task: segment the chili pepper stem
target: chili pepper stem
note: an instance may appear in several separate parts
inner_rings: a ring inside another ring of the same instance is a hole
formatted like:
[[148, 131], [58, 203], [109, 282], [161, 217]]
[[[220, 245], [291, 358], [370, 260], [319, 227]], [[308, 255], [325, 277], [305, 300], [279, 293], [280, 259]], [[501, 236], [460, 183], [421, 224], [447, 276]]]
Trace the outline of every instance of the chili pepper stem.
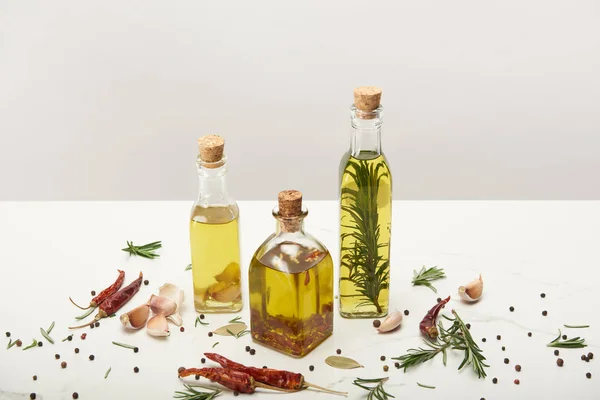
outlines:
[[346, 392], [336, 391], [319, 386], [308, 382], [304, 381], [304, 387], [307, 388], [312, 388], [326, 393], [340, 395], [347, 397], [348, 393]]
[[91, 324], [98, 321], [103, 318], [107, 317], [106, 313], [105, 312], [101, 310], [94, 318], [92, 321], [78, 326], [70, 327], [67, 329], [77, 329], [90, 326], [90, 324]]
[[71, 297], [69, 297], [70, 302], [77, 307], [83, 310], [87, 310], [93, 306], [90, 305], [87, 307], [86, 308], [82, 307], [73, 301]]
[[298, 392], [295, 390], [285, 389], [276, 387], [261, 383], [261, 382], [254, 381], [254, 386], [266, 389], [283, 392], [289, 393], [293, 393]]

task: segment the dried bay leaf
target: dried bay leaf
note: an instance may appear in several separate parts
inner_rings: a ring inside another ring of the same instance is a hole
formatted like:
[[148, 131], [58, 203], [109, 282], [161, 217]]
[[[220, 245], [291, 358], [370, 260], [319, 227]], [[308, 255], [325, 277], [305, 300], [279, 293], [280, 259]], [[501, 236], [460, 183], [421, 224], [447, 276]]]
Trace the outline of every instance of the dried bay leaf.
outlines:
[[225, 336], [228, 336], [237, 335], [241, 332], [246, 330], [248, 326], [244, 323], [236, 322], [238, 323], [232, 323], [218, 328], [211, 332], [214, 334]]
[[328, 365], [340, 369], [346, 369], [363, 368], [364, 366], [352, 359], [347, 357], [339, 356], [330, 356], [325, 359], [325, 361]]

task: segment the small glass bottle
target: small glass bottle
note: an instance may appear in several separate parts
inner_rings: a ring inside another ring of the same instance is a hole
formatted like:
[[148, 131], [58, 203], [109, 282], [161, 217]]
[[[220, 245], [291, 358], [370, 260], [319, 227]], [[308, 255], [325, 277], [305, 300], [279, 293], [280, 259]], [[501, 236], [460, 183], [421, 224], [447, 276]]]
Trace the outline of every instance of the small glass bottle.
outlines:
[[279, 192], [278, 198], [279, 204], [273, 211], [273, 215], [277, 220], [276, 232], [267, 238], [254, 254], [249, 270], [251, 336], [257, 341], [289, 355], [300, 357], [306, 355], [333, 333], [333, 265], [331, 256], [325, 246], [303, 231], [303, 221], [309, 212], [302, 206], [302, 194], [297, 190]]
[[352, 130], [350, 150], [343, 156], [340, 166], [340, 289], [340, 313], [343, 318], [378, 318], [387, 315], [389, 306], [390, 252], [392, 205], [392, 179], [387, 160], [381, 149], [381, 129], [383, 108], [380, 104], [381, 89], [370, 86], [357, 88], [354, 92], [355, 103], [351, 108], [351, 118]]
[[237, 312], [242, 308], [240, 274], [240, 256], [238, 227], [239, 209], [234, 199], [229, 196], [226, 183], [227, 165], [227, 158], [223, 155], [224, 141], [220, 136], [209, 135], [198, 139], [199, 155], [197, 159], [199, 182], [199, 195], [192, 208], [190, 222], [190, 238], [194, 294], [194, 303], [196, 311], [204, 313]]

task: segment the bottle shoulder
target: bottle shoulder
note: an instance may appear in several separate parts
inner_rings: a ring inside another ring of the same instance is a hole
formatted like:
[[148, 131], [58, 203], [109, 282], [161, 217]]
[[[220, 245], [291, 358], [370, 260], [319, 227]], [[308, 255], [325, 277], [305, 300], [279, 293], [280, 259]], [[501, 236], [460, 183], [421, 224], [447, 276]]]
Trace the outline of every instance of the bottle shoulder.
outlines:
[[299, 235], [295, 233], [280, 233], [269, 236], [257, 250], [254, 255], [251, 267], [260, 265], [284, 272], [289, 273], [301, 273], [313, 267], [327, 257], [331, 258], [330, 254], [327, 248], [315, 238], [307, 234]]

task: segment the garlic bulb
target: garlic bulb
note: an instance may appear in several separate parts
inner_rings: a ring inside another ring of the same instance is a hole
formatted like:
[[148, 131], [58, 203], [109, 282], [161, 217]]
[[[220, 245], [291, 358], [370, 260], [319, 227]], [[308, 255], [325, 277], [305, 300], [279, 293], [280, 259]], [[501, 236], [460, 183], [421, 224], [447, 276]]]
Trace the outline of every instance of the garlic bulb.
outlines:
[[395, 329], [400, 326], [403, 318], [402, 313], [397, 310], [390, 313], [383, 322], [381, 322], [380, 326], [377, 328], [378, 332], [383, 333], [391, 331]]
[[165, 337], [170, 335], [167, 320], [164, 314], [156, 314], [148, 321], [147, 326], [147, 333], [151, 335], [157, 337]]
[[184, 292], [180, 288], [175, 285], [170, 283], [167, 283], [159, 288], [159, 296], [167, 298], [175, 302], [176, 308], [174, 312], [166, 317], [178, 326], [182, 326], [183, 320], [179, 312], [180, 306], [183, 301], [184, 297]]
[[149, 304], [144, 304], [139, 306], [120, 316], [120, 320], [123, 325], [127, 328], [136, 330], [142, 328], [146, 323], [148, 319], [150, 311], [150, 308]]
[[167, 316], [175, 312], [177, 308], [177, 304], [172, 300], [168, 298], [154, 295], [152, 295], [149, 302], [150, 308], [154, 314], [161, 314]]
[[460, 286], [458, 290], [460, 297], [465, 301], [469, 302], [473, 302], [477, 301], [481, 297], [483, 289], [483, 282], [482, 278], [480, 274], [478, 279], [473, 280], [465, 286]]

